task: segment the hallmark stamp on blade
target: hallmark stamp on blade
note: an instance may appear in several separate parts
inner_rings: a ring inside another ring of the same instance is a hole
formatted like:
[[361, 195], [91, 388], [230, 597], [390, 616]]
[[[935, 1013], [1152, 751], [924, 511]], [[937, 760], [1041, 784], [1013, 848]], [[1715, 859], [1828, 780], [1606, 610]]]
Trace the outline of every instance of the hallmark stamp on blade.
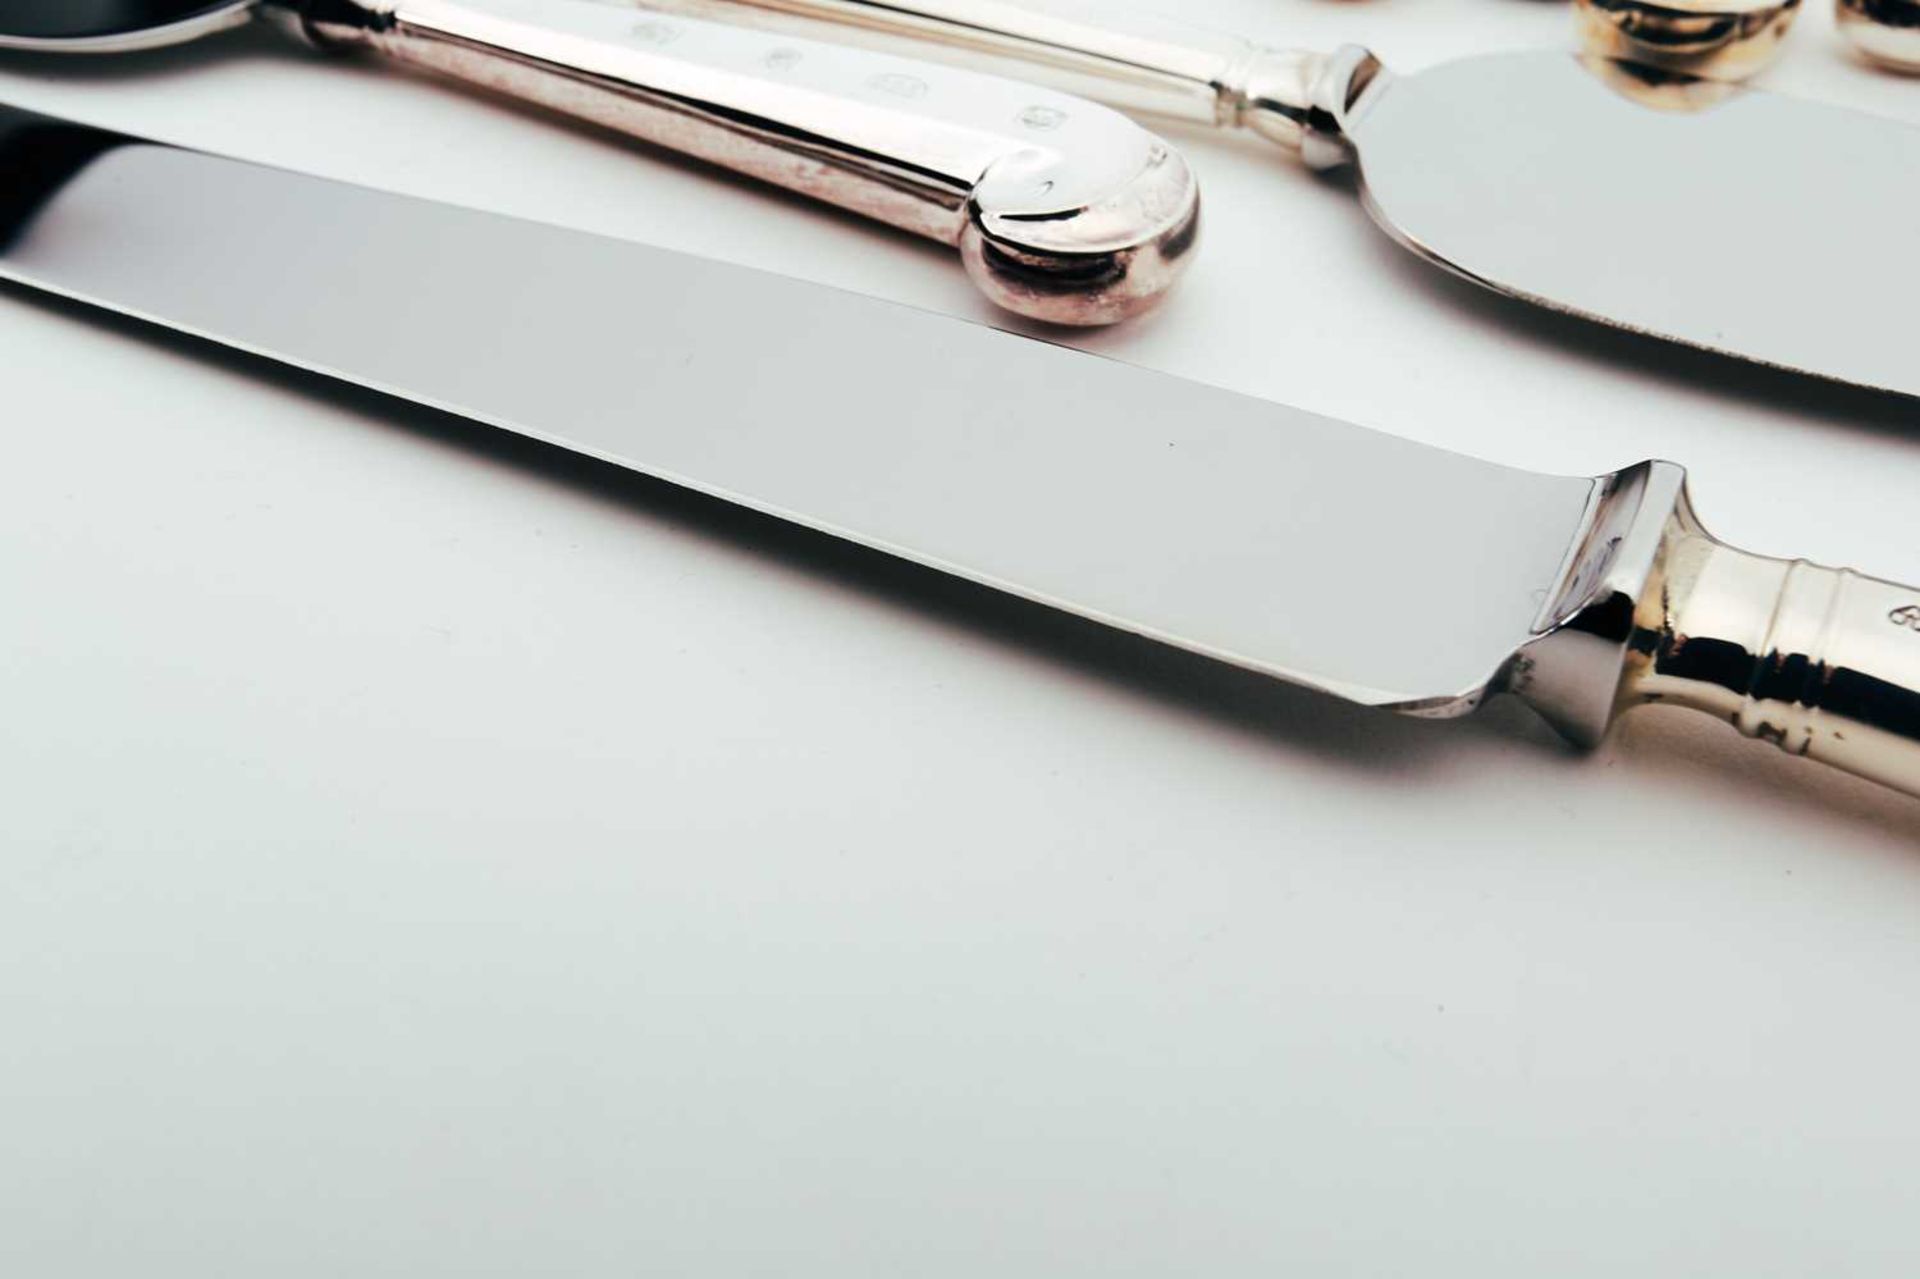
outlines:
[[638, 42], [656, 46], [665, 46], [671, 44], [680, 37], [680, 29], [672, 24], [654, 20], [639, 22], [630, 29], [631, 36]]
[[867, 81], [869, 87], [892, 96], [910, 100], [915, 100], [925, 97], [929, 90], [927, 83], [917, 77], [898, 73], [886, 73], [874, 76]]
[[1888, 620], [1893, 624], [1920, 633], [1920, 603], [1895, 608], [1889, 615]]
[[1069, 117], [1067, 113], [1054, 107], [1039, 105], [1032, 105], [1023, 110], [1017, 117], [1019, 123], [1026, 128], [1040, 132], [1048, 132], [1056, 130], [1068, 121]]

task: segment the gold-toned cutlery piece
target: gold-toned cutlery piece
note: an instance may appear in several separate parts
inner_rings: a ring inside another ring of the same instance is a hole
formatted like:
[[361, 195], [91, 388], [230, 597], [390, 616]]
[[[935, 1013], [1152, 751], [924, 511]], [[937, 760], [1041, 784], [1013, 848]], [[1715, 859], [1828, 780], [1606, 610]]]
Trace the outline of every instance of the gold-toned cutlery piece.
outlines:
[[1877, 66], [1903, 72], [1920, 72], [1920, 4], [1912, 0], [1835, 0], [1835, 27], [1854, 50]]
[[1800, 0], [1574, 0], [1575, 21], [1583, 49], [1596, 55], [1719, 80], [1740, 80], [1758, 72], [1774, 62], [1800, 10]]

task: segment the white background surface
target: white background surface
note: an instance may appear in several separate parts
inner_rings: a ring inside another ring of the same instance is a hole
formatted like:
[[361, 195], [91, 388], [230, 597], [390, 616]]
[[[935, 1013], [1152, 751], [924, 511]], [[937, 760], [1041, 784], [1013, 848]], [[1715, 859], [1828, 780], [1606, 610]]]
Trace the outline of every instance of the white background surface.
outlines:
[[[1630, 717], [1597, 757], [1574, 757], [1517, 706], [1452, 726], [1407, 722], [1232, 678], [837, 554], [524, 446], [491, 444], [424, 415], [5, 293], [0, 322], [0, 1272], [23, 1275], [1806, 1275], [1911, 1275], [1920, 1147], [1920, 807], [1666, 711]], [[1441, 278], [1386, 242], [1350, 198], [1253, 145], [1176, 131], [1210, 197], [1205, 258], [1164, 313], [1086, 344], [1143, 363], [1535, 469], [1589, 474], [1657, 454], [1689, 463], [1707, 519], [1729, 541], [1918, 580], [1915, 413], [1549, 321]], [[989, 319], [947, 252], [409, 76], [311, 59], [262, 33], [110, 65], [0, 60], [0, 98], [186, 143], [649, 240]], [[1500, 45], [1565, 43], [1565, 9], [1521, 0], [1193, 0], [1184, 10], [1280, 43], [1366, 42], [1402, 69]], [[1920, 121], [1920, 87], [1848, 63], [1816, 6], [1770, 84]]]

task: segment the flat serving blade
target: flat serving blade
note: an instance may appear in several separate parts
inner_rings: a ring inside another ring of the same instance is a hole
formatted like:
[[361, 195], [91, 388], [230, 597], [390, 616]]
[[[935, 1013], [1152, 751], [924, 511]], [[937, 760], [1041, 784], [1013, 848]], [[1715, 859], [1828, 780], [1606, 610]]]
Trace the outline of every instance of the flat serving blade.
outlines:
[[1467, 58], [1404, 76], [1384, 75], [1357, 100], [1345, 121], [1371, 210], [1382, 225], [1419, 253], [1478, 282], [1542, 305], [1709, 350], [1857, 385], [1920, 396], [1920, 362], [1914, 358], [1909, 314], [1920, 291], [1920, 258], [1904, 250], [1920, 195], [1920, 129], [1862, 113], [1739, 87], [1665, 75], [1579, 55], [1540, 51]]
[[1302, 412], [1001, 332], [771, 275], [626, 242], [405, 197], [115, 135], [0, 107], [0, 276], [546, 440], [1185, 648], [1370, 704], [1465, 710], [1531, 636], [1588, 517], [1595, 481], [1541, 476], [1479, 462]]

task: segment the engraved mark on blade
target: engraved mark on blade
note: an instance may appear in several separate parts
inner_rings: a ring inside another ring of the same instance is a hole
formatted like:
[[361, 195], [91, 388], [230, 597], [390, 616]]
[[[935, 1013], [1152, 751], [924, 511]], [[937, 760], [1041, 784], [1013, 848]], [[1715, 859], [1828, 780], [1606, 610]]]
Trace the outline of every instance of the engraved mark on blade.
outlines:
[[675, 41], [681, 33], [678, 27], [670, 23], [659, 21], [644, 21], [634, 25], [630, 30], [632, 37], [640, 42], [657, 46], [665, 46]]
[[1033, 131], [1046, 132], [1056, 130], [1066, 123], [1070, 118], [1067, 113], [1056, 108], [1042, 105], [1029, 105], [1016, 118], [1021, 125]]
[[884, 93], [909, 100], [923, 98], [927, 93], [929, 88], [926, 82], [916, 77], [900, 73], [883, 73], [873, 77], [867, 82], [870, 87]]
[[765, 67], [777, 72], [791, 71], [803, 61], [804, 56], [799, 50], [789, 47], [781, 47], [773, 50], [767, 54], [764, 60]]
[[1920, 633], [1920, 603], [1895, 608], [1889, 615], [1888, 620], [1893, 624]]

